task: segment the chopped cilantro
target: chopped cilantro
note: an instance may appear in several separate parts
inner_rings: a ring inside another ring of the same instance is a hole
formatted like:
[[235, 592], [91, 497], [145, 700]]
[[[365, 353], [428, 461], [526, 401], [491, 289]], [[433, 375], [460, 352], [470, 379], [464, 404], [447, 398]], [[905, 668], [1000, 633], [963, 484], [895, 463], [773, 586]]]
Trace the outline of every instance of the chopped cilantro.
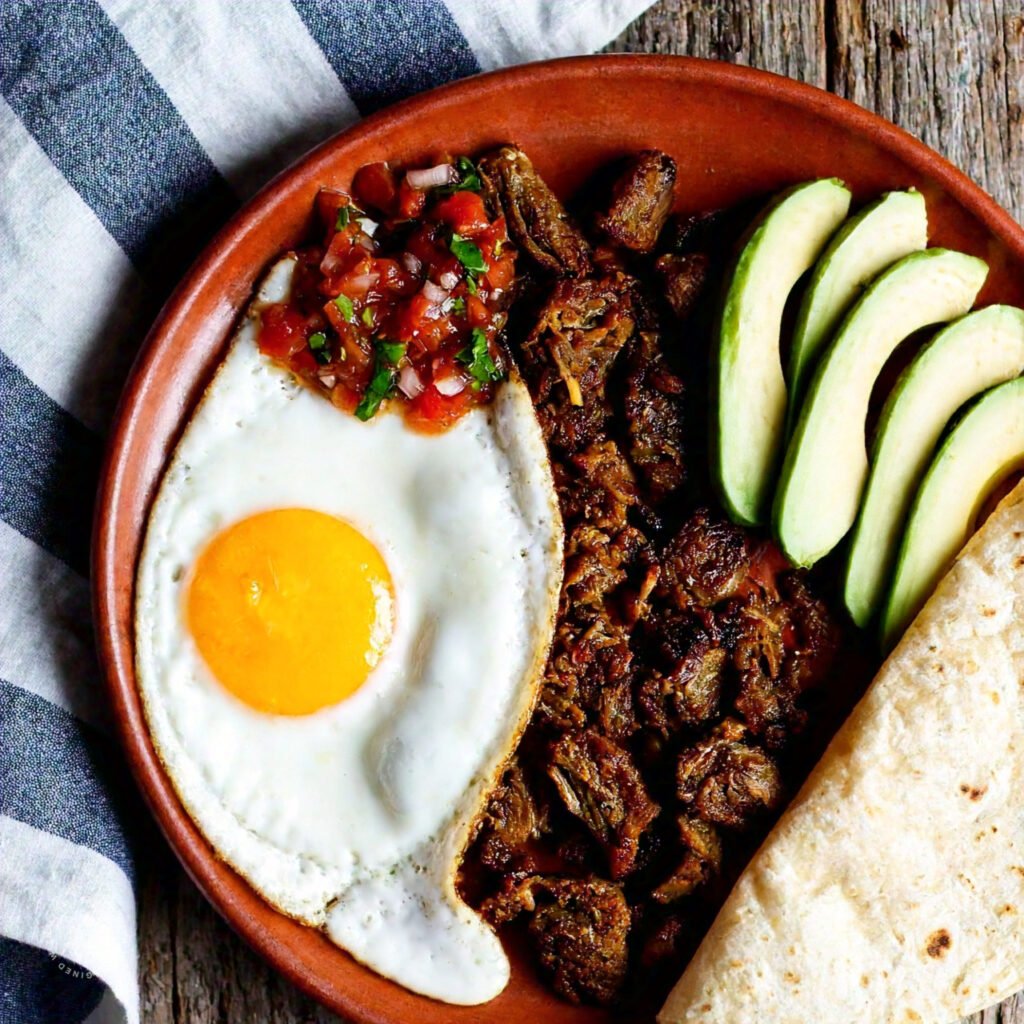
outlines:
[[479, 390], [483, 384], [496, 382], [503, 379], [503, 374], [496, 365], [489, 352], [486, 334], [478, 327], [474, 327], [471, 333], [471, 344], [460, 351], [456, 357], [467, 369], [474, 382], [472, 386], [474, 390]]
[[486, 272], [489, 268], [480, 249], [476, 244], [454, 232], [449, 245], [450, 250], [462, 264], [469, 273], [479, 273]]
[[457, 191], [468, 190], [477, 192], [482, 188], [482, 182], [478, 170], [471, 160], [467, 156], [462, 156], [457, 159], [456, 166], [460, 177], [459, 182], [453, 187]]
[[451, 304], [450, 308], [453, 313], [461, 315], [465, 312], [466, 306], [465, 299], [459, 296], [451, 300]]
[[361, 316], [362, 322], [368, 327], [372, 329], [374, 325], [374, 317], [373, 312], [370, 306], [366, 306], [363, 310]]
[[459, 191], [468, 191], [479, 192], [482, 188], [482, 181], [478, 169], [468, 157], [462, 156], [456, 160], [456, 168], [459, 174], [459, 179], [456, 183], [442, 187], [437, 191], [442, 195], [451, 195]]
[[391, 342], [381, 339], [377, 339], [375, 343], [376, 349], [379, 357], [383, 359], [389, 364], [393, 366], [397, 364], [405, 354], [406, 348], [405, 343], [399, 342]]
[[330, 352], [328, 347], [326, 335], [321, 332], [315, 332], [309, 336], [308, 345], [314, 358], [319, 364], [324, 365], [328, 364], [331, 360]]
[[352, 323], [355, 318], [352, 300], [346, 294], [339, 294], [334, 301], [335, 305], [341, 313], [345, 321]]
[[350, 219], [350, 207], [347, 205], [338, 207], [335, 224], [335, 230], [340, 231], [344, 229], [349, 225]]
[[361, 421], [367, 421], [375, 415], [383, 401], [393, 396], [396, 388], [397, 374], [395, 367], [405, 353], [406, 347], [404, 343], [387, 341], [377, 338], [374, 343], [375, 351], [374, 371], [368, 386], [355, 410], [355, 414]]
[[467, 291], [472, 295], [476, 295], [478, 291], [478, 286], [475, 277], [472, 273], [467, 273], [466, 280]]

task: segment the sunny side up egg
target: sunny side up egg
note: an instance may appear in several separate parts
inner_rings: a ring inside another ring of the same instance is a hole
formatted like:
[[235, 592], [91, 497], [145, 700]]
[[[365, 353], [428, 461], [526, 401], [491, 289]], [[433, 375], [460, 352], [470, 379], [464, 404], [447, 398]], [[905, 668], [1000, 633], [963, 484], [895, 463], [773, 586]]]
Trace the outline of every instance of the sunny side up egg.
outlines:
[[366, 424], [330, 405], [256, 350], [259, 309], [288, 295], [294, 263], [287, 258], [274, 266], [180, 441], [151, 511], [136, 587], [136, 668], [152, 740], [185, 807], [221, 857], [277, 908], [318, 928], [367, 965], [415, 991], [453, 1003], [472, 1004], [493, 998], [508, 981], [509, 965], [495, 933], [455, 894], [455, 871], [473, 821], [528, 717], [550, 643], [561, 578], [561, 524], [545, 447], [526, 388], [516, 378], [501, 386], [491, 407], [474, 410], [442, 435], [412, 432], [399, 414], [381, 414]]

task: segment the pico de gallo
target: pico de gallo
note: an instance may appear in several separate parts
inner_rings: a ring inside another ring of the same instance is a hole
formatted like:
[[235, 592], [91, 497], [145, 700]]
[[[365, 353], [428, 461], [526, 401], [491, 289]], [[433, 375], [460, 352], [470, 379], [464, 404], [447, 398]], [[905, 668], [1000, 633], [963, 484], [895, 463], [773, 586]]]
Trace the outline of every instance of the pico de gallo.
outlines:
[[369, 420], [390, 404], [401, 409], [410, 425], [427, 432], [441, 432], [475, 406], [488, 402], [509, 368], [500, 339], [515, 277], [516, 251], [509, 241], [503, 215], [492, 216], [483, 198], [481, 176], [470, 158], [460, 157], [429, 168], [399, 172], [383, 162], [366, 165], [355, 174], [350, 193], [323, 188], [315, 201], [323, 240], [299, 251], [290, 300], [263, 310], [260, 349], [361, 420]]

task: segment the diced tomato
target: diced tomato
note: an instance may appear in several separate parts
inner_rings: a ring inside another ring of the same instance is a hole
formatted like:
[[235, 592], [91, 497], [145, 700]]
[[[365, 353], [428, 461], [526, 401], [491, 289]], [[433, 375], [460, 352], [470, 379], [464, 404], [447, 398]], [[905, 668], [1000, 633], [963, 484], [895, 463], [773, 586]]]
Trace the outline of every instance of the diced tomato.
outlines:
[[488, 288], [505, 290], [511, 286], [515, 276], [514, 259], [508, 255], [490, 263], [489, 268], [484, 277]]
[[399, 216], [406, 219], [411, 219], [421, 215], [426, 204], [427, 195], [423, 190], [412, 188], [404, 178], [398, 188], [397, 204]]
[[468, 321], [471, 326], [484, 326], [490, 322], [491, 315], [486, 305], [475, 295], [467, 295], [466, 300], [466, 316]]
[[386, 163], [372, 163], [364, 166], [357, 171], [353, 181], [353, 191], [363, 204], [388, 215], [395, 213], [397, 208], [394, 174]]
[[309, 348], [305, 347], [292, 354], [289, 360], [290, 367], [293, 371], [310, 375], [316, 374], [320, 367]]
[[347, 261], [353, 254], [353, 240], [351, 234], [345, 230], [334, 234], [326, 252], [320, 264], [320, 270], [324, 275], [329, 277], [335, 275], [345, 268]]
[[276, 304], [267, 307], [262, 314], [262, 324], [259, 337], [259, 348], [265, 354], [273, 358], [286, 359], [305, 348], [307, 344], [307, 320], [302, 314], [284, 304]]
[[316, 200], [317, 214], [328, 234], [332, 233], [336, 230], [337, 214], [339, 208], [352, 204], [349, 196], [343, 192], [337, 190], [324, 188], [318, 192]]
[[419, 287], [419, 281], [405, 270], [394, 259], [379, 258], [374, 260], [373, 268], [380, 276], [377, 287], [388, 289], [401, 295], [413, 294]]
[[789, 650], [794, 650], [798, 647], [799, 639], [796, 629], [792, 623], [787, 623], [782, 632], [781, 638], [784, 647]]
[[433, 215], [442, 222], [450, 225], [455, 232], [467, 237], [474, 237], [491, 226], [481, 196], [473, 191], [460, 191], [441, 201], [434, 210]]
[[444, 396], [432, 386], [428, 386], [424, 391], [409, 402], [406, 417], [410, 426], [427, 433], [441, 433], [460, 418], [477, 400], [478, 393], [468, 387], [455, 396]]
[[338, 382], [331, 392], [331, 400], [334, 405], [348, 413], [353, 413], [360, 400], [360, 395], [355, 391], [343, 384]]

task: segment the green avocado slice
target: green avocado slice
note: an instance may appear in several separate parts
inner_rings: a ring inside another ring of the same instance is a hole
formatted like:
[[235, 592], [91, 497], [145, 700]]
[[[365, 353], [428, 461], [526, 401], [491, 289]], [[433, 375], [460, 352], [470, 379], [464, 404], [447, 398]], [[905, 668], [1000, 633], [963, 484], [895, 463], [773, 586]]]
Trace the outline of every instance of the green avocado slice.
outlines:
[[847, 311], [869, 282], [890, 265], [912, 252], [924, 249], [927, 243], [927, 212], [923, 196], [915, 190], [887, 193], [848, 219], [831, 240], [815, 266], [797, 315], [788, 362], [789, 420], [787, 433], [791, 434], [816, 362]]
[[774, 531], [787, 557], [797, 566], [810, 566], [830, 552], [855, 522], [868, 469], [865, 432], [868, 404], [879, 373], [898, 344], [919, 329], [963, 315], [969, 310], [987, 275], [987, 265], [978, 258], [945, 249], [929, 249], [903, 258], [877, 278], [847, 315], [816, 370], [785, 457], [773, 511]]
[[856, 624], [866, 626], [882, 601], [906, 513], [942, 433], [954, 413], [975, 395], [1024, 373], [1024, 311], [1013, 307], [997, 305], [969, 314], [938, 333], [915, 358], [897, 382], [882, 411], [871, 454], [871, 465], [860, 511], [852, 536], [843, 583], [844, 603]]
[[991, 388], [971, 406], [943, 441], [922, 482], [909, 515], [892, 582], [880, 620], [883, 647], [889, 651], [921, 607], [973, 531], [979, 511], [993, 488], [1024, 460], [1024, 378], [1018, 378]]
[[712, 378], [712, 469], [722, 501], [734, 520], [750, 526], [765, 521], [769, 508], [771, 489], [783, 445], [787, 397], [780, 351], [781, 322], [786, 301], [798, 279], [812, 266], [828, 240], [847, 214], [851, 195], [842, 181], [827, 178], [796, 186], [777, 197], [755, 223], [733, 269], [722, 308]]

